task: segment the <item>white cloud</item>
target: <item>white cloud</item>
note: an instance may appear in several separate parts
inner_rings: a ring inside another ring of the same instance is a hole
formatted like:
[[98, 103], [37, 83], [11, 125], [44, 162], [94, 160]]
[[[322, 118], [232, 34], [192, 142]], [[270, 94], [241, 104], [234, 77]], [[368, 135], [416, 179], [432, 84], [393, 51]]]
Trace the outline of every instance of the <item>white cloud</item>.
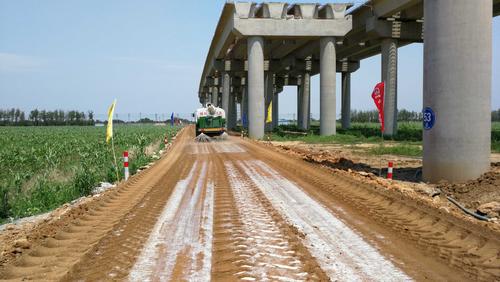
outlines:
[[10, 73], [17, 72], [30, 72], [38, 70], [44, 66], [46, 62], [43, 59], [31, 56], [20, 55], [11, 53], [4, 53], [0, 52], [0, 72], [6, 72]]

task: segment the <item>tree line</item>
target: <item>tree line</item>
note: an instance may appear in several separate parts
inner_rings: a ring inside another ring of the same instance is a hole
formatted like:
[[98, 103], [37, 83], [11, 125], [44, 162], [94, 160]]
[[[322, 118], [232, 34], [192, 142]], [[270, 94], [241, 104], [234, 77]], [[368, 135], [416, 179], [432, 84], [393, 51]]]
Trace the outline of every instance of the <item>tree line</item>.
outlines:
[[[367, 122], [378, 122], [379, 117], [377, 116], [379, 115], [377, 110], [361, 111], [363, 110], [352, 110], [351, 113], [351, 122], [361, 122], [359, 123]], [[398, 111], [397, 117], [398, 121], [406, 122], [417, 121], [422, 121], [422, 112], [410, 111], [402, 109]]]
[[26, 114], [25, 112], [19, 109], [12, 108], [10, 109], [0, 109], [0, 126], [16, 125], [17, 126], [42, 126], [65, 125], [95, 125], [94, 114], [92, 111], [88, 111], [87, 113], [73, 110], [68, 111], [60, 110], [56, 110], [52, 111], [35, 109]]
[[497, 111], [492, 111], [492, 121], [495, 121], [500, 122], [500, 109], [495, 110]]

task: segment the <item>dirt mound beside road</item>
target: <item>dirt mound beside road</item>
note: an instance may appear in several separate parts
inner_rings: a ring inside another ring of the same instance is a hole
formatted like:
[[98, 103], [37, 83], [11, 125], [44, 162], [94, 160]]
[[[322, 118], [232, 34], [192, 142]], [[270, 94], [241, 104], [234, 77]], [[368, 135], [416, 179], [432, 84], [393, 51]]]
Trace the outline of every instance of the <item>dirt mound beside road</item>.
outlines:
[[500, 203], [500, 172], [493, 168], [493, 170], [482, 175], [480, 178], [459, 184], [455, 184], [443, 183], [436, 186], [447, 195], [451, 196], [467, 208], [475, 210], [480, 206], [495, 201]]

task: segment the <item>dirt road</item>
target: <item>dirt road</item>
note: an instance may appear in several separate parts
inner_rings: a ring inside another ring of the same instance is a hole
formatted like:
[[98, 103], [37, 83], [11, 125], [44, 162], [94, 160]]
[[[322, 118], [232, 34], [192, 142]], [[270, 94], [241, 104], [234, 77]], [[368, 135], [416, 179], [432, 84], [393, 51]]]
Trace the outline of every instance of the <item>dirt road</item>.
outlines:
[[236, 280], [251, 281], [343, 281], [470, 280], [500, 280], [500, 239], [498, 234], [474, 224], [470, 225], [421, 203], [408, 202], [402, 195], [368, 185], [278, 152], [253, 142], [234, 137], [225, 141], [208, 143], [194, 143], [192, 130], [184, 130], [166, 156], [149, 169], [131, 178], [129, 182], [66, 214], [56, 223], [38, 230], [29, 249], [0, 266], [0, 278], [7, 280], [27, 279], [96, 281], [101, 280], [160, 281], [232, 281]]

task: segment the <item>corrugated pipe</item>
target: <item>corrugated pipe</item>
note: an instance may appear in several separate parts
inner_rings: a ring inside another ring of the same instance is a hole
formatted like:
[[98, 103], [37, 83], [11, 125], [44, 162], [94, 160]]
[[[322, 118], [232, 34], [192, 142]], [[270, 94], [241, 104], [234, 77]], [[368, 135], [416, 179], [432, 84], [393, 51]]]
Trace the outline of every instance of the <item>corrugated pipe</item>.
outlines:
[[447, 199], [455, 205], [460, 209], [467, 214], [472, 216], [480, 220], [487, 221], [491, 220], [486, 216], [483, 216], [471, 211], [467, 209], [454, 199], [452, 197], [448, 196], [447, 195]]

